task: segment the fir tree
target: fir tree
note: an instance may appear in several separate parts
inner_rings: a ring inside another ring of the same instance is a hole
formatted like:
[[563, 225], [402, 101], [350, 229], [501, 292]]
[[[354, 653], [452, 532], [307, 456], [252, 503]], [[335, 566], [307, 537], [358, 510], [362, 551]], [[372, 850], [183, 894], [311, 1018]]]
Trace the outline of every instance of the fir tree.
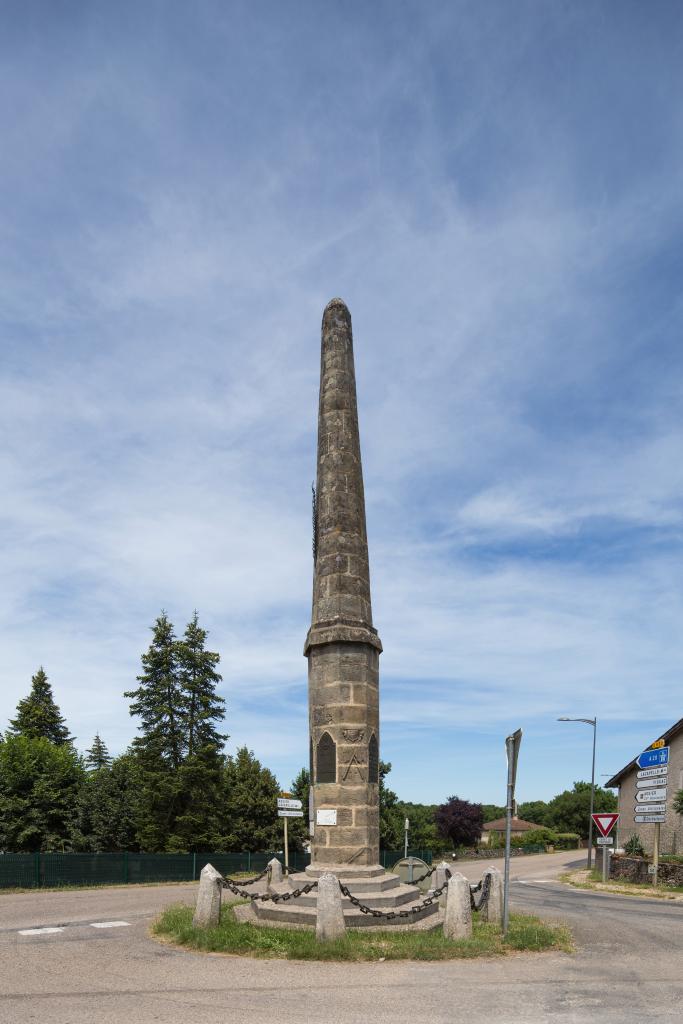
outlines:
[[91, 748], [86, 751], [85, 762], [87, 768], [91, 771], [97, 771], [110, 765], [112, 761], [105, 744], [101, 739], [98, 732], [96, 733]]
[[73, 836], [74, 848], [82, 851], [105, 852], [132, 850], [138, 849], [138, 833], [140, 825], [140, 771], [137, 758], [128, 752], [87, 774], [79, 791], [77, 820]]
[[176, 640], [172, 625], [163, 611], [154, 626], [152, 644], [142, 658], [144, 673], [137, 678], [141, 686], [125, 695], [133, 700], [129, 711], [141, 717], [141, 735], [132, 743], [140, 771], [140, 813], [139, 842], [144, 850], [203, 851], [217, 842], [219, 793], [223, 763], [221, 751], [225, 735], [218, 732], [217, 725], [224, 713], [224, 700], [214, 692], [221, 678], [217, 670], [219, 654], [206, 650], [206, 631], [200, 627], [196, 611], [181, 640]]
[[10, 734], [32, 738], [44, 738], [59, 746], [72, 742], [74, 737], [70, 736], [68, 729], [53, 696], [52, 689], [42, 665], [32, 678], [31, 690], [28, 696], [20, 701], [17, 707], [17, 715], [10, 723]]
[[125, 692], [124, 696], [131, 699], [130, 714], [139, 716], [141, 721], [140, 729], [143, 735], [134, 741], [134, 748], [162, 758], [175, 770], [180, 765], [184, 751], [184, 724], [185, 712], [177, 659], [178, 651], [173, 626], [163, 610], [152, 628], [153, 638], [148, 651], [141, 656], [143, 673], [136, 678], [141, 685], [135, 690]]
[[222, 788], [221, 811], [221, 848], [230, 851], [259, 851], [279, 849], [282, 841], [282, 831], [277, 813], [277, 800], [280, 790], [277, 780], [271, 771], [263, 766], [245, 746], [226, 759]]
[[218, 751], [228, 736], [217, 731], [216, 724], [225, 715], [225, 700], [216, 694], [216, 688], [222, 678], [216, 669], [220, 659], [220, 654], [205, 650], [207, 632], [199, 626], [196, 610], [192, 619], [187, 625], [183, 640], [177, 644], [177, 658], [179, 669], [179, 682], [184, 704], [184, 728], [188, 757], [208, 747]]
[[0, 747], [0, 849], [10, 852], [61, 851], [69, 848], [77, 816], [77, 801], [83, 778], [83, 770], [80, 759], [70, 743], [55, 744], [44, 737], [34, 738], [20, 734], [10, 735]]

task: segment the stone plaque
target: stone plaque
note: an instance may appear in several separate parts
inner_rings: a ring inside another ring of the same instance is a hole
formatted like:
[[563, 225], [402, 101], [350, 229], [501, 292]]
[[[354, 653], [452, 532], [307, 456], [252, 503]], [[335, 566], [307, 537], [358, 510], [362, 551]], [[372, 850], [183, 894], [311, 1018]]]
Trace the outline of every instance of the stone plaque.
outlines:
[[332, 826], [336, 826], [337, 822], [337, 809], [318, 809], [316, 813], [316, 825]]
[[321, 738], [317, 746], [316, 771], [316, 777], [315, 781], [318, 783], [336, 783], [336, 745], [329, 733], [325, 732]]

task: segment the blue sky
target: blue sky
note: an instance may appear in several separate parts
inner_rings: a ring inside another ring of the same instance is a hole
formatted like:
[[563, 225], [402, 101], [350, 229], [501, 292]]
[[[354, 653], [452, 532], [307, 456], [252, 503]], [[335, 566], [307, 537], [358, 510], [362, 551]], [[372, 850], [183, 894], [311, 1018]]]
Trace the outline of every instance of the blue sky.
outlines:
[[181, 630], [196, 608], [221, 656], [231, 749], [246, 743], [287, 784], [307, 759], [305, 638], [311, 593], [310, 482], [314, 478], [320, 319], [326, 301], [340, 294], [353, 315], [375, 621], [382, 638], [382, 756], [393, 763], [392, 785], [405, 800], [504, 799], [504, 736], [523, 726], [518, 798], [547, 798], [590, 772], [590, 728], [556, 723], [558, 715], [599, 716], [597, 775], [613, 773], [681, 715], [683, 652], [683, 348], [683, 204], [683, 10], [679, 4], [522, 2], [62, 3], [3, 3], [0, 39], [1, 216], [0, 519], [0, 712], [8, 719], [41, 663], [82, 749], [97, 729], [114, 752], [126, 748], [136, 730], [121, 693], [133, 685], [151, 625], [162, 606]]

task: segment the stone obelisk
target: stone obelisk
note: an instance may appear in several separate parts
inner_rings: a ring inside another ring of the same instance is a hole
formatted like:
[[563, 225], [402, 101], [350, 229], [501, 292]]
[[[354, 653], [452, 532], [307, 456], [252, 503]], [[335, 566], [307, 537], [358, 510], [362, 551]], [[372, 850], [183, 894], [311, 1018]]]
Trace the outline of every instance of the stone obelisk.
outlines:
[[312, 620], [303, 652], [308, 659], [309, 693], [310, 763], [315, 821], [311, 865], [378, 865], [379, 858], [379, 656], [382, 646], [372, 621], [364, 494], [359, 436], [350, 310], [340, 299], [333, 299], [324, 310], [322, 325], [320, 394], [319, 403]]

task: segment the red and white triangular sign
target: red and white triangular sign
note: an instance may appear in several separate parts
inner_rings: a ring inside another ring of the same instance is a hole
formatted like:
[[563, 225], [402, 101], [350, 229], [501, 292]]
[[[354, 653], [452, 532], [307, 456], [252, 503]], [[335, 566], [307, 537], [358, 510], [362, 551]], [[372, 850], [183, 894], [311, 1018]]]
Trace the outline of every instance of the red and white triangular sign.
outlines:
[[619, 813], [595, 813], [591, 815], [594, 822], [602, 836], [607, 837], [613, 829], [619, 818]]

